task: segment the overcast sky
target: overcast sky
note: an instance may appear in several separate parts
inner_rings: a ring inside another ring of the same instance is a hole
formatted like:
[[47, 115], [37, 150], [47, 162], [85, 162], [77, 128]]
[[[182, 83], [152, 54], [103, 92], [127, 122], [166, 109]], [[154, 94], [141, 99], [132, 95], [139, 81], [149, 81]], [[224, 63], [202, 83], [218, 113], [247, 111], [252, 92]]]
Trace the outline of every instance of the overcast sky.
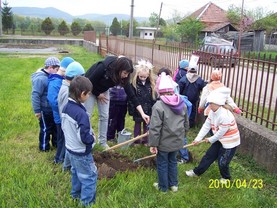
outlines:
[[[1, 0], [2, 2], [7, 1], [10, 7], [39, 7], [43, 8], [48, 7], [54, 7], [58, 9], [68, 13], [72, 15], [80, 15], [92, 13], [97, 14], [130, 14], [131, 8], [131, 4], [132, 0]], [[150, 16], [152, 12], [159, 14], [162, 1], [163, 3], [161, 13], [161, 17], [165, 19], [169, 18], [177, 11], [181, 15], [185, 15], [194, 11], [207, 4], [211, 0], [134, 0], [134, 16], [146, 17]], [[272, 11], [277, 12], [277, 0], [244, 0], [244, 8], [248, 10], [254, 9], [258, 7], [263, 8], [263, 10], [267, 12]], [[225, 10], [228, 10], [228, 7], [232, 4], [241, 7], [243, 0], [212, 0], [212, 2], [220, 7]]]

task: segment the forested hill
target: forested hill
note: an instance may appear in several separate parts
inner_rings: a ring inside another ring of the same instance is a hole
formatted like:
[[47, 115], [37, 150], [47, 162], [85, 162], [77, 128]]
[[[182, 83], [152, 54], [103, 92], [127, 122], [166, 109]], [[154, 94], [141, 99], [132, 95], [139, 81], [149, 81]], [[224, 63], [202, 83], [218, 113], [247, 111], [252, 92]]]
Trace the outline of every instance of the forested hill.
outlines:
[[[107, 24], [111, 24], [115, 16], [119, 20], [117, 21], [124, 20], [129, 20], [130, 16], [131, 15], [121, 14], [111, 14], [107, 15], [99, 14], [87, 14], [76, 16], [74, 16], [68, 13], [62, 11], [53, 7], [42, 8], [34, 7], [12, 7], [12, 13], [21, 16], [37, 17], [38, 18], [44, 19], [48, 17], [53, 18], [60, 18], [64, 20], [69, 23], [70, 23], [74, 20], [73, 19], [79, 18], [91, 20], [95, 21], [99, 21], [103, 22]], [[147, 21], [149, 17], [133, 17], [137, 20], [136, 21], [140, 22]]]

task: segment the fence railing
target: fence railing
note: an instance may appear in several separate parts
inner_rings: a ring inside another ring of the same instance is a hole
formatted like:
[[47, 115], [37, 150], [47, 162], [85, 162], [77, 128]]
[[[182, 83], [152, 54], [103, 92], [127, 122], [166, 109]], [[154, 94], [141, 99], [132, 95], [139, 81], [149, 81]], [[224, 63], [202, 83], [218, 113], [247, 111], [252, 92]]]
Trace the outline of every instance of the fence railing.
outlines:
[[[245, 53], [238, 57], [226, 53], [224, 56], [220, 57], [219, 63], [231, 63], [224, 66], [220, 65], [214, 65], [210, 63], [199, 63], [199, 69], [198, 74], [205, 80], [209, 81], [211, 71], [216, 68], [220, 70], [223, 75], [222, 81], [227, 87], [231, 88], [231, 95], [234, 99], [236, 103], [243, 111], [243, 116], [261, 125], [263, 125], [270, 129], [275, 130], [277, 125], [276, 121], [277, 105], [277, 83], [276, 76], [277, 56], [267, 58], [258, 54], [258, 58], [253, 58], [253, 54]], [[100, 53], [103, 55], [107, 54], [124, 55], [132, 59], [133, 62], [137, 62], [140, 59], [146, 59], [151, 61], [156, 68], [156, 70], [162, 67], [168, 67], [173, 71], [178, 67], [179, 59], [190, 59], [191, 54], [196, 49], [193, 45], [177, 43], [156, 43], [152, 40], [148, 41], [137, 39], [126, 39], [115, 37], [110, 37], [104, 35], [99, 38]], [[231, 60], [236, 59], [233, 65], [230, 60]]]

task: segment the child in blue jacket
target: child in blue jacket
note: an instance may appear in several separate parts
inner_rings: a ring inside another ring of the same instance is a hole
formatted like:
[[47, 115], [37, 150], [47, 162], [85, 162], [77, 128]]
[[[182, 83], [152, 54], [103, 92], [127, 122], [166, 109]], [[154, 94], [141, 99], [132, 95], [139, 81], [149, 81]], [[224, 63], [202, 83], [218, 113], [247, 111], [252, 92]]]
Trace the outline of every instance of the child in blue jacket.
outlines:
[[83, 206], [90, 206], [95, 203], [96, 193], [97, 175], [97, 168], [94, 161], [92, 153], [93, 144], [95, 139], [91, 126], [89, 117], [83, 104], [88, 98], [92, 90], [92, 85], [89, 79], [85, 77], [81, 76], [76, 76], [71, 82], [69, 89], [69, 97], [68, 102], [63, 109], [62, 114], [62, 128], [64, 133], [65, 139], [65, 144], [67, 151], [71, 164], [72, 185], [71, 194], [72, 199], [80, 199]]

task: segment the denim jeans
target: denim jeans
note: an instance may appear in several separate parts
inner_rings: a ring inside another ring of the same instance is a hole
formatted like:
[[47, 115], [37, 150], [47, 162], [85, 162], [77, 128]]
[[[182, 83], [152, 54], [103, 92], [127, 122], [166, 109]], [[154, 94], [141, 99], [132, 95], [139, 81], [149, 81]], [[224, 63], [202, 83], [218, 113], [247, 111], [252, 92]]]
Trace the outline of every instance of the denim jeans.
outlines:
[[[189, 159], [189, 153], [187, 148], [183, 148], [179, 150], [179, 151], [181, 158], [181, 159], [189, 161], [190, 157]], [[184, 143], [182, 144], [187, 145], [187, 140], [185, 136], [184, 141]]]
[[85, 107], [90, 118], [92, 116], [95, 103], [97, 101], [99, 119], [98, 126], [98, 141], [100, 145], [105, 145], [107, 142], [107, 131], [108, 127], [109, 109], [109, 101], [110, 103], [109, 96], [109, 90], [103, 93], [106, 97], [108, 99], [106, 103], [101, 103], [97, 98], [95, 95], [91, 94], [84, 104]]
[[229, 168], [229, 164], [231, 161], [235, 153], [236, 149], [236, 147], [229, 149], [225, 149], [219, 141], [216, 141], [216, 142], [212, 144], [205, 154], [201, 160], [199, 165], [193, 170], [196, 175], [200, 175], [204, 173], [215, 160], [218, 160], [218, 164], [219, 168], [222, 178], [229, 179], [231, 179]]
[[57, 148], [55, 158], [55, 163], [62, 163], [64, 161], [65, 153], [65, 143], [64, 134], [61, 128], [61, 124], [56, 124], [57, 132]]
[[95, 165], [92, 154], [81, 156], [74, 155], [67, 151], [69, 157], [71, 162], [72, 187], [71, 194], [72, 198], [77, 199], [79, 198], [82, 204], [82, 205], [87, 206], [91, 205], [95, 203], [96, 196], [97, 172], [97, 168]]
[[67, 171], [71, 170], [71, 165], [69, 155], [67, 150], [66, 149], [65, 147], [65, 155], [63, 165], [63, 171]]
[[159, 150], [157, 156], [157, 167], [158, 179], [159, 189], [164, 192], [165, 192], [172, 186], [178, 186], [178, 175], [177, 160], [176, 156], [177, 156], [178, 151], [170, 152], [164, 152]]

